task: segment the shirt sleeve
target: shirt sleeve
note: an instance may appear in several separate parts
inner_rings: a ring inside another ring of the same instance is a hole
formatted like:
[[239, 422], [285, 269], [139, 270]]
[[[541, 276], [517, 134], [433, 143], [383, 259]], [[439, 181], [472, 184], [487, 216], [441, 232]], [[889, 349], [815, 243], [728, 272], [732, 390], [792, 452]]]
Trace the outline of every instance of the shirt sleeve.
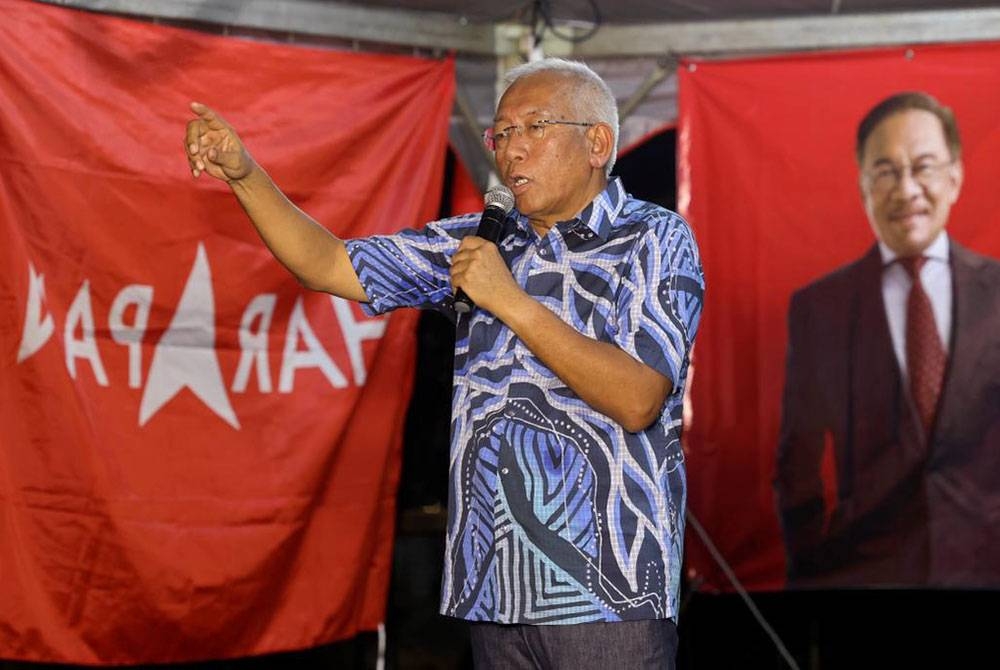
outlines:
[[409, 229], [390, 235], [379, 235], [345, 241], [352, 264], [370, 302], [361, 304], [363, 311], [369, 315], [382, 314], [401, 307], [434, 308], [447, 304], [453, 298], [450, 277], [450, 259], [464, 236], [475, 233], [479, 215], [468, 215], [430, 223], [420, 230]]
[[685, 376], [691, 348], [698, 327], [702, 309], [705, 284], [698, 249], [691, 230], [684, 219], [675, 213], [663, 210], [656, 214], [643, 236], [639, 240], [628, 275], [623, 282], [618, 297], [618, 322], [617, 345], [645, 364], [670, 378], [677, 391], [678, 382]]

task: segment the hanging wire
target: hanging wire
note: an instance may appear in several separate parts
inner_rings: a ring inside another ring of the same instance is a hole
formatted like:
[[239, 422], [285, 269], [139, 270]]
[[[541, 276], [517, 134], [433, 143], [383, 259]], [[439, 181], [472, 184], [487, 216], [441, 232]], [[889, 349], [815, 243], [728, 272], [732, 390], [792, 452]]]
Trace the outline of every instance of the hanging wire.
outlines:
[[535, 0], [532, 4], [529, 16], [532, 35], [531, 45], [534, 48], [541, 44], [547, 22], [547, 20], [543, 18], [541, 8], [541, 0]]
[[[532, 10], [532, 18], [536, 24], [538, 16], [542, 18], [542, 31], [546, 28], [555, 36], [563, 40], [573, 43], [580, 43], [592, 37], [600, 29], [602, 22], [602, 17], [596, 0], [586, 0], [590, 7], [592, 15], [591, 26], [587, 31], [579, 35], [563, 32], [557, 29], [552, 17], [551, 0], [535, 0]], [[541, 33], [535, 35], [536, 40], [540, 39]]]
[[760, 611], [704, 528], [688, 507], [686, 517], [688, 524], [692, 527], [735, 590], [744, 602], [754, 618], [770, 639], [791, 670], [800, 670], [799, 666], [788, 650], [779, 636]]

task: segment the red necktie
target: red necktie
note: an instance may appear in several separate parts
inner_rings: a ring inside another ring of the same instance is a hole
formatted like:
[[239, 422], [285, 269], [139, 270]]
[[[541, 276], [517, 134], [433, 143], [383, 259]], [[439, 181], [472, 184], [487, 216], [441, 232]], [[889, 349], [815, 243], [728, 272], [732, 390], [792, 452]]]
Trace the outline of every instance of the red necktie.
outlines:
[[906, 335], [906, 358], [912, 396], [921, 419], [925, 434], [929, 434], [933, 422], [946, 364], [946, 354], [939, 336], [930, 301], [921, 283], [920, 271], [927, 259], [923, 256], [899, 258], [901, 264], [911, 277], [912, 283], [907, 302]]

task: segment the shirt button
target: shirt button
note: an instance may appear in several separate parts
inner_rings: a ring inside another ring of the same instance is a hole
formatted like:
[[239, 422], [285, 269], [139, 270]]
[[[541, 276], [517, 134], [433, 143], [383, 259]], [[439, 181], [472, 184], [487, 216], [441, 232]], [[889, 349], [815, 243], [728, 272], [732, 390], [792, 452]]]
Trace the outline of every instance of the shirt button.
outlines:
[[501, 470], [501, 474], [505, 475], [509, 474], [509, 468], [505, 467], [504, 466]]

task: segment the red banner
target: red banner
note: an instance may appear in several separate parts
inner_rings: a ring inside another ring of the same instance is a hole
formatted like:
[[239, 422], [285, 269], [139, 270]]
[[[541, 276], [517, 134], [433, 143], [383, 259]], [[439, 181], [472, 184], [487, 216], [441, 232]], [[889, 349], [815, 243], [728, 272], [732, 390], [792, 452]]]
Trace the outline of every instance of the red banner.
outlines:
[[191, 179], [182, 146], [190, 99], [212, 105], [239, 129], [253, 154], [294, 200], [342, 238], [391, 231], [435, 218], [438, 208], [454, 79], [452, 61], [347, 53], [221, 37], [14, 0], [0, 0], [0, 388], [0, 654], [2, 658], [97, 664], [151, 663], [227, 657], [309, 647], [372, 629], [383, 619], [389, 573], [400, 442], [413, 365], [413, 312], [369, 320], [353, 304], [303, 290], [266, 250], [226, 185]]
[[[715, 62], [686, 61], [680, 66], [679, 207], [695, 228], [706, 272], [707, 302], [695, 351], [694, 420], [689, 435], [690, 508], [748, 588], [771, 589], [784, 585], [785, 565], [772, 489], [785, 369], [788, 302], [792, 291], [861, 255], [875, 240], [862, 208], [854, 150], [856, 126], [866, 111], [886, 96], [902, 90], [924, 90], [954, 109], [962, 134], [966, 180], [947, 229], [952, 238], [969, 248], [994, 257], [1000, 256], [1000, 193], [996, 157], [1000, 151], [1000, 44], [932, 46]], [[696, 587], [730, 589], [730, 585], [699, 539], [693, 537], [687, 546], [691, 578]]]

